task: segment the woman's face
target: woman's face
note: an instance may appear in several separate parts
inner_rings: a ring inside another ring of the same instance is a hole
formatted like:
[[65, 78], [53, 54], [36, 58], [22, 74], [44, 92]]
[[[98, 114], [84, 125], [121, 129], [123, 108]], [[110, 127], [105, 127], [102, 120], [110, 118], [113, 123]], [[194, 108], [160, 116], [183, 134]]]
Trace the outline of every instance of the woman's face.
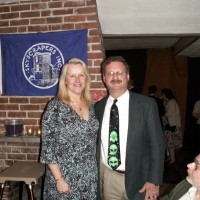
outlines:
[[167, 101], [168, 100], [165, 94], [163, 93], [161, 93], [161, 98], [163, 101]]
[[84, 89], [85, 89], [86, 83], [87, 78], [84, 72], [83, 67], [81, 64], [72, 64], [68, 66], [66, 76], [65, 83], [67, 84], [67, 88], [69, 93], [80, 94], [81, 94]]

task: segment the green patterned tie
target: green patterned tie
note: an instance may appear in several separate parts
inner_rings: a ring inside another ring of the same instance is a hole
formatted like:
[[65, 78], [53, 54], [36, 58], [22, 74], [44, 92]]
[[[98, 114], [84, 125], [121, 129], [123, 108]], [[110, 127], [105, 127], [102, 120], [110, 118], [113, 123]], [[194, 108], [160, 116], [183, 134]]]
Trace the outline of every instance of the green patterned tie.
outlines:
[[108, 165], [114, 170], [116, 170], [121, 163], [120, 154], [120, 147], [119, 142], [120, 144], [119, 135], [119, 117], [118, 108], [116, 104], [117, 100], [116, 98], [113, 102], [113, 105], [111, 106], [110, 115], [109, 133], [108, 153]]

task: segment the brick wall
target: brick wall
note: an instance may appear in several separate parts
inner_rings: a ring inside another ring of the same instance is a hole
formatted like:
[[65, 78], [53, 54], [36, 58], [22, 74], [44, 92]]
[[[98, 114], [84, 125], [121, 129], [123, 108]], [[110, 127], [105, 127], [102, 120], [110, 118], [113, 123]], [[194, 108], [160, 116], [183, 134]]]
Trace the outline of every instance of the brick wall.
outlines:
[[[13, 3], [0, 3], [0, 33], [5, 34], [28, 33], [47, 32], [69, 30], [73, 30], [88, 29], [88, 66], [92, 81], [91, 86], [91, 90], [104, 90], [104, 86], [102, 82], [99, 67], [104, 55], [104, 50], [102, 44], [102, 37], [99, 25], [96, 4], [96, 0], [34, 0], [30, 1], [17, 1]], [[32, 97], [0, 96], [0, 134], [3, 134], [4, 130], [4, 126], [3, 122], [5, 119], [14, 118], [23, 119], [25, 128], [32, 125], [36, 126], [40, 126], [40, 120], [46, 104], [52, 97]]]

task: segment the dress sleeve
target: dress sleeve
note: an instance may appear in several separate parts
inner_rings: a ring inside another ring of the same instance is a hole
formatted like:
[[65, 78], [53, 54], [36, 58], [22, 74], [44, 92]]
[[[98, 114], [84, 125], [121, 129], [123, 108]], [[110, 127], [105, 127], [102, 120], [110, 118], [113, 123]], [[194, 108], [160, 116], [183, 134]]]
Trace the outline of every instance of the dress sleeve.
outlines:
[[57, 163], [56, 154], [56, 135], [57, 137], [56, 129], [57, 121], [59, 120], [58, 117], [58, 110], [57, 106], [54, 102], [50, 102], [47, 107], [46, 111], [44, 113], [42, 120], [42, 142], [41, 149], [40, 162], [43, 163], [49, 164], [49, 163], [53, 164]]

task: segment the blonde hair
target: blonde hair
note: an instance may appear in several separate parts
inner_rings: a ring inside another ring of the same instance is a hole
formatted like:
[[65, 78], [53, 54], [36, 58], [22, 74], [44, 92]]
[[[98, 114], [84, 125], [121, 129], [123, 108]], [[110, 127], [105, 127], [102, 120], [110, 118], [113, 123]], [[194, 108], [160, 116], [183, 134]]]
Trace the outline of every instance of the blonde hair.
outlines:
[[86, 76], [86, 84], [85, 88], [82, 93], [82, 97], [81, 97], [84, 102], [89, 106], [92, 102], [92, 100], [90, 92], [90, 87], [91, 79], [88, 71], [87, 66], [81, 59], [75, 58], [71, 58], [67, 63], [63, 65], [59, 81], [59, 86], [57, 96], [58, 98], [67, 103], [70, 103], [70, 97], [68, 93], [67, 88], [68, 87], [65, 80], [66, 80], [66, 78], [67, 70], [70, 65], [74, 65], [81, 64], [83, 68], [84, 73]]

